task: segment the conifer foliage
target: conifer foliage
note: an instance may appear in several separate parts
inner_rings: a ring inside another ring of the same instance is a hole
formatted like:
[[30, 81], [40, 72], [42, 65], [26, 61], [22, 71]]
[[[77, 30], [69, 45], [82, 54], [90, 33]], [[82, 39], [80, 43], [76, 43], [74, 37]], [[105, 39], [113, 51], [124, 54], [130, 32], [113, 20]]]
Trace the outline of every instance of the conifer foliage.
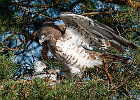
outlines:
[[[139, 5], [139, 1], [123, 0], [65, 0], [0, 0], [0, 100], [23, 100], [34, 100], [32, 99], [39, 100], [76, 100], [84, 99], [93, 100], [112, 100], [110, 99], [121, 100], [133, 99], [137, 100], [140, 99], [140, 77], [139, 79], [140, 73], [139, 69], [140, 63], [140, 51], [139, 47], [140, 35], [140, 26]], [[60, 22], [58, 18], [60, 12], [71, 12], [79, 14], [86, 16], [105, 24], [109, 26], [118, 32], [124, 37], [136, 45], [138, 48], [134, 50], [130, 48], [124, 48], [126, 52], [123, 53], [111, 47], [106, 50], [100, 50], [95, 47], [94, 51], [104, 52], [106, 53], [124, 56], [130, 58], [130, 63], [126, 64], [120, 63], [113, 63], [109, 64], [104, 61], [104, 67], [108, 68], [108, 72], [111, 76], [112, 81], [110, 84], [108, 79], [105, 75], [103, 71], [97, 68], [93, 69], [88, 69], [88, 72], [85, 72], [85, 76], [81, 78], [77, 76], [73, 77], [66, 76], [65, 78], [61, 78], [59, 83], [55, 84], [53, 86], [49, 84], [51, 80], [45, 79], [44, 80], [37, 78], [31, 79], [32, 76], [28, 68], [32, 69], [33, 63], [37, 60], [41, 60], [47, 63], [49, 67], [48, 69], [57, 69], [61, 67], [61, 64], [53, 58], [46, 57], [46, 60], [39, 50], [40, 46], [38, 38], [38, 30], [45, 21], [52, 22], [56, 21]], [[40, 53], [35, 53], [31, 50], [39, 51]], [[27, 75], [31, 75], [29, 79], [27, 79]], [[125, 2], [122, 6], [122, 1]], [[22, 73], [23, 69], [25, 73]], [[93, 78], [88, 80], [87, 78]]]

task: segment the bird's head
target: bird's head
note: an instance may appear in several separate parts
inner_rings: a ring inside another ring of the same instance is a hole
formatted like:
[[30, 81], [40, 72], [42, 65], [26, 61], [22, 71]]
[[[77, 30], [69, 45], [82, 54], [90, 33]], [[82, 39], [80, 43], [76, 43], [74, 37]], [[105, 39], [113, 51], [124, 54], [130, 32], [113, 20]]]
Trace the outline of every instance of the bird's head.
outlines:
[[41, 45], [45, 42], [49, 41], [53, 35], [52, 32], [53, 34], [52, 26], [54, 26], [54, 23], [46, 22], [42, 24], [44, 25], [40, 28], [39, 33], [40, 33], [39, 36], [39, 42]]
[[65, 32], [66, 27], [65, 26], [64, 24], [60, 25], [56, 25], [55, 23], [50, 22], [47, 22], [43, 23], [43, 24], [39, 31], [39, 43], [42, 45], [45, 41], [45, 43], [49, 41], [49, 42], [53, 42], [51, 41], [56, 40], [60, 38], [61, 36], [62, 38], [62, 36]]

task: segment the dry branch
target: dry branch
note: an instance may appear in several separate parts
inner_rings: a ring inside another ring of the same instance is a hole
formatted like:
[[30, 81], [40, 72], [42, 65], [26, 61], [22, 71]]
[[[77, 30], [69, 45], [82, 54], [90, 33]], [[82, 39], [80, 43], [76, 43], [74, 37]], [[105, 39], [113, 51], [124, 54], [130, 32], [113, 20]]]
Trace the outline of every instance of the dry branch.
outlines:
[[107, 11], [105, 12], [94, 12], [84, 13], [81, 15], [93, 15], [102, 14], [106, 14], [115, 13], [117, 12]]
[[128, 80], [135, 72], [138, 68], [137, 66], [135, 69], [133, 69], [131, 73], [119, 83], [121, 84], [114, 88], [114, 90], [115, 90], [119, 88], [125, 84]]
[[103, 60], [103, 66], [102, 70], [103, 70], [108, 80], [110, 85], [112, 84], [112, 77], [108, 70], [109, 67], [106, 65], [106, 61], [104, 57]]
[[49, 19], [54, 20], [53, 18], [46, 16], [42, 14], [40, 14], [37, 12], [30, 11], [30, 10], [24, 7], [20, 6], [18, 7], [21, 8], [25, 10], [30, 12], [31, 13], [45, 17]]
[[8, 50], [20, 50], [20, 49], [16, 47], [17, 48], [10, 48], [6, 46], [4, 46], [3, 45], [2, 50], [0, 50], [1, 51]]

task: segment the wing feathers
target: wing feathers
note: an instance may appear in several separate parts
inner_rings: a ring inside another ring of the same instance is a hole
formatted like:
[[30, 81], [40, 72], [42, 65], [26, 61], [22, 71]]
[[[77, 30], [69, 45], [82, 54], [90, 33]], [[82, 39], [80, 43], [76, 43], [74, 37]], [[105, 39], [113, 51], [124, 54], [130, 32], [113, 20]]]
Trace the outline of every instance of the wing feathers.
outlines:
[[[101, 40], [103, 39], [107, 39], [111, 41], [111, 43], [112, 45], [114, 41], [114, 44], [119, 43], [117, 44], [121, 44], [125, 46], [129, 46], [134, 49], [138, 48], [132, 43], [131, 43], [127, 40], [119, 35], [116, 31], [109, 27], [97, 21], [93, 20], [92, 20], [89, 18], [84, 16], [71, 13], [62, 13], [61, 15], [60, 13], [60, 18], [63, 20], [67, 27], [70, 26], [74, 26], [72, 25], [76, 24], [82, 29], [88, 33], [91, 37], [97, 38]], [[118, 50], [124, 51], [121, 49], [120, 49], [119, 45], [117, 45]]]
[[109, 54], [105, 54], [93, 51], [89, 50], [86, 50], [86, 53], [88, 53], [90, 57], [88, 58], [92, 58], [93, 61], [98, 59], [102, 59], [102, 62], [104, 60], [108, 62], [116, 62], [129, 63], [130, 59], [126, 57], [122, 57], [114, 55]]
[[125, 50], [123, 49], [117, 44], [111, 41], [109, 41], [110, 45], [118, 50], [122, 51], [120, 52], [125, 52]]
[[126, 57], [122, 57], [114, 55], [106, 54], [102, 54], [100, 57], [103, 59], [107, 59], [109, 62], [109, 60], [114, 62], [118, 62], [127, 63], [125, 64], [129, 63], [130, 59]]

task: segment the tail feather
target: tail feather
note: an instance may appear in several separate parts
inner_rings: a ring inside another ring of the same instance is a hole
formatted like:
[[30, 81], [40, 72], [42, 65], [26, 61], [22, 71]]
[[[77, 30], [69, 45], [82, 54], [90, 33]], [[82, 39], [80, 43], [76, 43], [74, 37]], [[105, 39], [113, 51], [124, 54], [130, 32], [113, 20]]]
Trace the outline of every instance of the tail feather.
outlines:
[[103, 60], [104, 59], [108, 62], [116, 62], [129, 63], [130, 62], [130, 58], [126, 57], [116, 56], [118, 55], [105, 54], [93, 51], [89, 50], [86, 50], [86, 53], [88, 53], [90, 57], [90, 58], [94, 60], [98, 58], [98, 59], [102, 60], [101, 59]]
[[133, 43], [129, 43], [129, 46], [134, 49], [138, 49], [137, 48]]
[[111, 61], [115, 61], [125, 63], [127, 63], [125, 64], [129, 63], [130, 59], [131, 58], [123, 57], [115, 55], [104, 54], [101, 56], [105, 59], [107, 59]]
[[119, 46], [121, 45], [118, 45], [118, 44], [111, 41], [108, 42], [112, 45], [111, 46], [122, 52], [124, 52], [126, 51]]
[[124, 38], [120, 36], [114, 35], [115, 40], [119, 43], [125, 46], [129, 46], [133, 49], [137, 49], [137, 47], [132, 43]]

